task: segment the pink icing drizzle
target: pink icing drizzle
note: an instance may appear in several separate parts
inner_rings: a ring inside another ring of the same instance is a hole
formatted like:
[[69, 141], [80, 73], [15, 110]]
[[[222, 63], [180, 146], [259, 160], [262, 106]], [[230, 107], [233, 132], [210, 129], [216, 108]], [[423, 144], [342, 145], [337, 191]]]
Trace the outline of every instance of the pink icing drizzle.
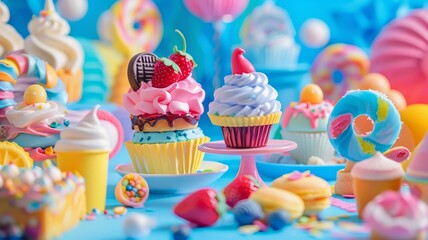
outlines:
[[14, 97], [14, 95], [12, 91], [1, 91], [0, 89], [0, 100], [3, 99], [13, 99]]
[[329, 133], [332, 138], [334, 139], [338, 137], [341, 134], [351, 125], [352, 121], [352, 115], [350, 114], [343, 114], [334, 119], [331, 123], [330, 133]]
[[200, 84], [195, 81], [191, 76], [186, 79], [178, 82], [164, 88], [156, 88], [151, 86], [151, 82], [148, 83], [142, 82], [139, 91], [134, 91], [131, 89], [123, 96], [125, 109], [134, 116], [149, 114], [165, 114], [169, 113], [174, 114], [202, 114], [204, 110], [202, 103], [205, 97], [205, 93]]
[[35, 161], [37, 162], [49, 159], [55, 159], [56, 157], [56, 153], [52, 154], [53, 155], [47, 154], [46, 154], [44, 150], [40, 148], [35, 148], [33, 149], [29, 148], [25, 148], [24, 150], [29, 153], [30, 157]]
[[331, 197], [330, 199], [331, 205], [339, 208], [346, 211], [351, 212], [356, 212], [357, 210], [356, 204], [352, 202], [346, 202], [342, 200], [337, 198]]
[[60, 133], [61, 129], [53, 128], [49, 127], [48, 125], [43, 123], [38, 123], [40, 124], [35, 124], [28, 126], [24, 128], [18, 128], [13, 125], [4, 125], [7, 129], [7, 134], [6, 139], [14, 139], [18, 134], [25, 133], [33, 135], [43, 136], [47, 136], [51, 135], [58, 134]]
[[293, 106], [291, 104], [290, 106], [286, 108], [285, 114], [283, 119], [282, 124], [283, 127], [287, 127], [289, 123], [290, 118], [294, 118], [298, 116], [298, 114], [303, 114], [310, 122], [311, 128], [317, 128], [318, 126], [318, 119], [321, 118], [327, 118], [331, 112], [331, 111], [333, 107], [329, 102], [325, 101], [324, 101], [319, 104], [299, 103]]

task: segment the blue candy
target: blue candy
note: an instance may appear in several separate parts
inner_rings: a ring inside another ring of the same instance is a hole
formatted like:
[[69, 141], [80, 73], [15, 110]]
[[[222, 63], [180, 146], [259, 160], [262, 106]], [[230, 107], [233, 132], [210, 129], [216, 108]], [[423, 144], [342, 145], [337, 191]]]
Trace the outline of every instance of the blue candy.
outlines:
[[269, 226], [274, 230], [280, 230], [286, 226], [290, 221], [290, 219], [289, 215], [286, 211], [282, 210], [278, 210], [269, 214], [267, 219], [268, 223]]
[[236, 221], [237, 221], [239, 225], [248, 225], [253, 224], [254, 221], [260, 219], [264, 217], [264, 214], [260, 205], [254, 201], [249, 199], [245, 199], [247, 200], [242, 200], [237, 203], [233, 209], [233, 213]]

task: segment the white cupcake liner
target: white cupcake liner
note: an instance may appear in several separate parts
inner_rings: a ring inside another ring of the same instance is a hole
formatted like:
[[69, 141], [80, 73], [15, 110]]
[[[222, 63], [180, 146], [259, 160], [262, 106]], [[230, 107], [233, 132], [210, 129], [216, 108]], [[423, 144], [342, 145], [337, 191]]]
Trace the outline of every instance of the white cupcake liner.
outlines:
[[296, 150], [290, 151], [290, 155], [298, 162], [303, 164], [307, 164], [310, 157], [313, 156], [318, 157], [322, 159], [326, 162], [331, 161], [334, 155], [335, 151], [329, 140], [326, 132], [318, 133], [289, 132], [282, 129], [281, 134], [284, 139], [296, 142], [298, 146]]

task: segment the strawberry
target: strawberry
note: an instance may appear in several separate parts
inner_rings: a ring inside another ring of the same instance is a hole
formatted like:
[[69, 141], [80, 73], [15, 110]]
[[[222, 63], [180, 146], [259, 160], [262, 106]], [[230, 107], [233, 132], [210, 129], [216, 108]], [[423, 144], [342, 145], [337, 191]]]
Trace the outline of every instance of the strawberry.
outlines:
[[152, 78], [152, 86], [158, 88], [164, 88], [172, 84], [177, 82], [180, 79], [181, 75], [181, 71], [179, 67], [179, 66], [169, 59], [165, 58], [161, 58], [156, 62], [154, 66], [154, 70]]
[[181, 37], [183, 40], [183, 50], [178, 50], [177, 46], [174, 46], [174, 53], [169, 56], [169, 59], [175, 62], [180, 68], [182, 72], [182, 74], [179, 80], [183, 80], [187, 78], [192, 72], [193, 68], [197, 66], [197, 65], [190, 54], [186, 53], [186, 41], [183, 34], [178, 30], [175, 30]]
[[224, 202], [224, 197], [221, 193], [217, 193], [214, 189], [210, 188], [205, 188], [196, 191], [190, 194], [174, 206], [173, 210], [176, 215], [198, 226], [202, 227], [211, 226], [223, 215], [226, 210], [226, 206]]
[[249, 175], [244, 175], [238, 177], [229, 184], [223, 189], [223, 193], [225, 196], [227, 205], [228, 205], [233, 208], [237, 202], [242, 201], [240, 200], [248, 199], [252, 193], [256, 191], [260, 186], [260, 183], [256, 179]]

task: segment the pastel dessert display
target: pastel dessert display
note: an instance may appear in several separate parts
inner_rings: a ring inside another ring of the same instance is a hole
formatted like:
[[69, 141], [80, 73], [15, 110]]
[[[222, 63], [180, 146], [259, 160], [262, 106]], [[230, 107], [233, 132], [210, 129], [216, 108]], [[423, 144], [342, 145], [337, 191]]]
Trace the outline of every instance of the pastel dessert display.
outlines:
[[133, 57], [129, 64], [128, 79], [132, 88], [124, 96], [124, 106], [131, 115], [131, 122], [135, 131], [133, 139], [125, 144], [134, 166], [139, 173], [160, 174], [178, 174], [195, 173], [200, 167], [204, 154], [198, 150], [198, 146], [209, 141], [198, 126], [199, 119], [204, 110], [202, 103], [205, 98], [205, 93], [200, 84], [191, 76], [192, 68], [196, 66], [191, 56], [185, 52], [185, 47], [182, 51], [176, 49], [168, 58], [158, 58], [150, 53], [140, 53]]
[[243, 176], [239, 176], [235, 179], [223, 189], [223, 193], [226, 199], [226, 201], [227, 205], [233, 208], [238, 202], [249, 198], [251, 194], [261, 187], [261, 183], [256, 179], [250, 175], [241, 175]]
[[5, 132], [5, 139], [16, 143], [20, 146], [27, 149], [31, 156], [37, 161], [55, 158], [53, 151], [53, 147], [60, 137], [60, 132], [69, 126], [70, 121], [65, 118], [67, 111], [62, 104], [51, 101], [47, 101], [47, 94], [44, 88], [39, 85], [35, 84], [30, 86], [25, 90], [24, 97], [24, 101], [15, 105], [10, 109], [6, 111], [6, 117], [10, 125], [6, 125], [2, 126]]
[[256, 67], [277, 69], [286, 68], [292, 68], [297, 65], [300, 52], [300, 46], [296, 43], [295, 38], [296, 33], [292, 22], [287, 12], [283, 9], [275, 5], [274, 1], [265, 1], [261, 6], [255, 7], [246, 19], [242, 27], [240, 36], [242, 41], [242, 45], [246, 52], [248, 58]]
[[366, 206], [363, 216], [364, 221], [371, 229], [371, 240], [390, 239], [405, 239], [420, 240], [425, 239], [425, 233], [428, 226], [428, 209], [426, 205], [416, 197], [410, 194], [402, 193], [394, 191], [386, 191], [379, 195]]
[[290, 221], [294, 221], [303, 215], [305, 207], [302, 199], [297, 195], [291, 192], [282, 189], [271, 187], [262, 187], [256, 191], [248, 198], [258, 203], [262, 207], [264, 214], [268, 215], [276, 211], [281, 210], [285, 211], [290, 217]]
[[407, 15], [392, 21], [382, 29], [372, 44], [370, 71], [379, 73], [385, 76], [389, 81], [392, 88], [401, 92], [404, 96], [408, 104], [427, 103], [426, 91], [428, 88], [426, 65], [427, 60], [425, 52], [428, 41], [426, 27], [428, 20], [428, 9], [418, 9], [412, 11]]
[[376, 152], [373, 156], [363, 161], [356, 163], [352, 169], [351, 173], [353, 180], [353, 186], [359, 217], [361, 218], [367, 204], [375, 198], [379, 194], [387, 190], [400, 191], [402, 180], [404, 173], [403, 169], [400, 164], [386, 157], [381, 152]]
[[[345, 169], [338, 171], [335, 187], [335, 193], [341, 195], [353, 194], [352, 179], [350, 172], [355, 162], [358, 162], [373, 156], [376, 151], [383, 152], [389, 150], [396, 140], [399, 135], [401, 126], [400, 117], [396, 109], [388, 98], [383, 94], [379, 92], [371, 90], [351, 90], [337, 102], [330, 115], [327, 126], [328, 137], [331, 143], [339, 155], [347, 159], [346, 165]], [[357, 134], [355, 130], [355, 120], [361, 115], [368, 117], [372, 122], [374, 128], [370, 131], [365, 133]], [[407, 153], [402, 156], [408, 156]], [[396, 154], [397, 157], [402, 155]]]
[[156, 5], [150, 0], [145, 1], [133, 0], [126, 0], [122, 1], [117, 1], [111, 8], [107, 16], [111, 16], [107, 22], [106, 27], [107, 34], [112, 45], [116, 49], [124, 55], [124, 59], [116, 75], [110, 97], [110, 101], [122, 105], [123, 101], [122, 95], [127, 93], [129, 87], [126, 83], [128, 67], [128, 63], [132, 56], [140, 52], [153, 52], [161, 40], [163, 32], [163, 27], [161, 15]]
[[410, 188], [412, 194], [419, 198], [427, 204], [428, 204], [428, 176], [427, 165], [428, 157], [427, 159], [428, 153], [428, 134], [426, 134], [424, 138], [420, 144], [415, 151], [412, 161], [410, 162], [405, 175], [404, 180], [409, 184]]
[[63, 130], [60, 134], [60, 139], [56, 144], [54, 149], [57, 155], [57, 165], [62, 171], [75, 173], [80, 175], [85, 178], [86, 194], [86, 200], [87, 212], [91, 212], [93, 208], [103, 212], [105, 208], [107, 185], [107, 178], [109, 154], [111, 150], [111, 146], [109, 140], [109, 136], [97, 116], [97, 111], [100, 105], [96, 105], [78, 124]]
[[348, 90], [355, 89], [358, 85], [358, 84], [369, 71], [369, 59], [365, 52], [357, 46], [344, 44], [334, 44], [325, 48], [316, 58], [312, 66], [311, 71], [313, 82], [321, 87], [324, 92], [326, 99], [334, 103], [340, 100], [342, 96], [346, 94]]
[[37, 167], [32, 169], [24, 168], [20, 169], [13, 164], [1, 166], [0, 177], [2, 184], [0, 184], [0, 222], [19, 227], [23, 238], [34, 239], [52, 239], [57, 238], [66, 231], [71, 229], [79, 224], [80, 220], [84, 218], [86, 210], [85, 201], [85, 188], [84, 179], [80, 176], [69, 173], [63, 173], [48, 161], [43, 163], [43, 169]]
[[268, 79], [266, 75], [256, 71], [249, 61], [243, 56], [244, 50], [240, 48], [236, 48], [232, 54], [232, 75], [225, 76], [225, 85], [214, 91], [214, 101], [209, 104], [209, 110], [208, 115], [212, 123], [221, 127], [226, 146], [234, 148], [248, 148], [261, 147], [266, 146], [272, 125], [279, 122], [281, 115], [281, 106], [280, 102], [276, 100], [278, 93], [272, 86], [268, 84]]
[[46, 0], [45, 5], [45, 9], [41, 11], [39, 17], [35, 17], [29, 22], [28, 27], [30, 34], [25, 40], [25, 51], [30, 54], [34, 55], [46, 61], [53, 66], [59, 77], [63, 81], [68, 94], [68, 102], [77, 102], [81, 97], [83, 76], [82, 67], [84, 59], [84, 54], [81, 46], [78, 41], [68, 35], [70, 32], [70, 25], [55, 11], [55, 7], [52, 0]]
[[302, 173], [302, 172], [295, 171], [278, 178], [273, 181], [271, 186], [277, 188], [289, 191], [299, 196], [303, 200], [305, 208], [303, 215], [315, 215], [324, 210], [330, 207], [330, 198], [332, 195], [331, 187], [329, 183], [323, 179], [316, 176], [312, 174], [308, 171]]
[[327, 132], [327, 124], [330, 114], [333, 109], [333, 106], [330, 102], [323, 100], [323, 92], [319, 86], [314, 84], [307, 84], [302, 90], [300, 94], [300, 99], [299, 103], [293, 102], [284, 110], [284, 116], [282, 120], [282, 127], [281, 134], [283, 139], [290, 140], [298, 144], [298, 149], [290, 152], [290, 154], [298, 163], [307, 164], [311, 157], [316, 157], [320, 158], [326, 162], [331, 162], [334, 156], [335, 151], [329, 140]]
[[218, 192], [214, 189], [210, 188], [204, 188], [196, 191], [188, 195], [183, 199], [175, 205], [173, 210], [174, 214], [200, 227], [207, 227], [215, 224], [222, 216], [226, 212], [227, 208], [223, 194]]
[[139, 207], [143, 207], [143, 205], [147, 199], [149, 195], [149, 188], [148, 184], [144, 178], [137, 174], [127, 174], [117, 183], [115, 190], [115, 196], [118, 201], [125, 206], [133, 207], [137, 208]]
[[0, 57], [4, 57], [9, 53], [15, 51], [22, 50], [24, 47], [24, 40], [20, 34], [16, 30], [13, 26], [9, 25], [8, 22], [10, 18], [10, 14], [9, 9], [6, 4], [0, 1]]
[[13, 142], [4, 141], [0, 142], [0, 166], [5, 165], [12, 164], [18, 167], [26, 168], [30, 168], [33, 167], [34, 161], [30, 156], [28, 152], [27, 152], [21, 147], [15, 143]]

